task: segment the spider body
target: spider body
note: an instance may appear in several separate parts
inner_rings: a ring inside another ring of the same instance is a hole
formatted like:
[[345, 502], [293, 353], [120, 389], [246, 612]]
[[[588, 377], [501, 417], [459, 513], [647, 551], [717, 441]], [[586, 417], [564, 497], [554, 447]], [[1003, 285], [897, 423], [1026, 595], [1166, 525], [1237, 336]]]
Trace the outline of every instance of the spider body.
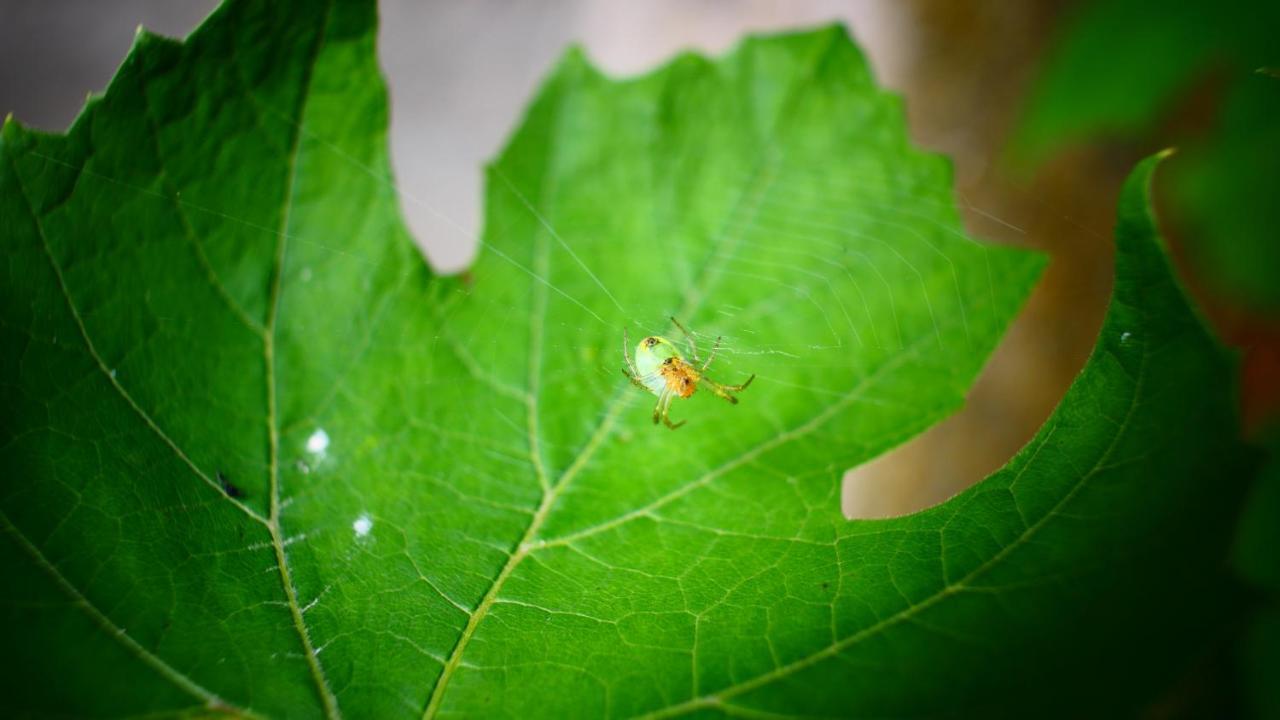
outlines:
[[667, 390], [684, 399], [690, 397], [696, 390], [697, 384], [701, 377], [697, 370], [690, 364], [678, 357], [672, 357], [664, 361], [659, 372], [665, 381]]
[[684, 397], [690, 396], [695, 388], [699, 375], [695, 367], [687, 362], [676, 346], [670, 341], [660, 336], [652, 336], [642, 339], [636, 348], [634, 365], [628, 358], [629, 368], [634, 371], [629, 376], [639, 380], [642, 387], [658, 397], [669, 391]]
[[671, 429], [679, 428], [685, 422], [673, 423], [668, 415], [673, 398], [689, 398], [695, 393], [700, 383], [705, 383], [711, 392], [735, 405], [739, 401], [734, 394], [746, 388], [754, 378], [753, 374], [741, 385], [723, 385], [707, 377], [704, 372], [714, 359], [720, 344], [719, 337], [706, 362], [700, 362], [694, 337], [674, 317], [671, 321], [685, 334], [693, 362], [689, 362], [674, 343], [661, 336], [644, 337], [636, 346], [634, 363], [628, 351], [629, 342], [624, 328], [624, 356], [626, 363], [623, 373], [637, 386], [659, 397], [653, 412], [653, 423], [662, 422]]

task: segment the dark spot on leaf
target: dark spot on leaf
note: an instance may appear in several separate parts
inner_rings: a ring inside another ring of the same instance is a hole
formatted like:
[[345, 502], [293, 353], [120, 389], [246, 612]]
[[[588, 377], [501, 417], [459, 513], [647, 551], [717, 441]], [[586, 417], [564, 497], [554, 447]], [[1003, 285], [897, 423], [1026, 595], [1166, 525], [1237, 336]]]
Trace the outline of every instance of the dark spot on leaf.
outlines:
[[217, 479], [222, 489], [227, 496], [233, 498], [239, 498], [243, 496], [242, 490], [232, 483], [222, 471], [218, 471], [216, 474]]

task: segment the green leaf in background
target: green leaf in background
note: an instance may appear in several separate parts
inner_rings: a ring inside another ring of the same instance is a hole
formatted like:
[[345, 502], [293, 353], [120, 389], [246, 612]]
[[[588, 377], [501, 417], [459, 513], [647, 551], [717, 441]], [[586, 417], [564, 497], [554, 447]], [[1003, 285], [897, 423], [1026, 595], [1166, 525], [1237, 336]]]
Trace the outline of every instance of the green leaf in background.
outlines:
[[1275, 4], [1264, 0], [1195, 0], [1167, 4], [1152, 0], [1087, 0], [1070, 9], [1029, 93], [1029, 101], [1012, 146], [1018, 160], [1037, 165], [1063, 146], [1101, 137], [1135, 138], [1150, 129], [1171, 106], [1179, 94], [1214, 73], [1222, 73], [1230, 83], [1275, 60], [1274, 30], [1280, 17]]
[[[641, 79], [611, 81], [571, 52], [545, 85], [489, 176], [484, 246], [467, 280], [432, 276], [400, 225], [385, 149], [386, 99], [374, 58], [375, 11], [370, 2], [231, 2], [181, 45], [143, 34], [105, 96], [92, 102], [64, 138], [6, 123], [0, 148], [0, 201], [5, 257], [0, 313], [0, 498], [6, 646], [0, 683], [6, 714], [108, 716], [214, 711], [266, 716], [605, 716], [774, 713], [822, 715], [940, 713], [983, 707], [1042, 712], [1137, 696], [1170, 673], [1213, 618], [1220, 526], [1237, 496], [1226, 475], [1234, 452], [1231, 364], [1201, 328], [1170, 276], [1145, 208], [1146, 165], [1122, 203], [1116, 299], [1093, 361], [1039, 437], [1003, 471], [937, 509], [892, 521], [846, 522], [838, 507], [842, 471], [887, 450], [953, 411], [1039, 272], [1037, 257], [976, 244], [962, 233], [951, 199], [947, 162], [909, 147], [899, 102], [875, 88], [864, 60], [841, 28], [750, 39], [718, 62], [687, 54]], [[650, 425], [651, 402], [621, 376], [621, 334], [670, 333], [669, 314], [723, 347], [711, 374], [726, 381], [759, 375], [736, 407], [703, 393], [676, 405], [678, 433]]]
[[1189, 143], [1185, 157], [1171, 174], [1170, 215], [1181, 222], [1190, 256], [1229, 297], [1272, 313], [1280, 312], [1280, 209], [1276, 190], [1280, 184], [1280, 79], [1255, 72], [1234, 82], [1217, 119], [1214, 134], [1201, 143]]
[[[1197, 265], [1219, 294], [1257, 311], [1280, 312], [1280, 241], [1275, 230], [1280, 220], [1274, 189], [1280, 186], [1280, 82], [1263, 68], [1280, 63], [1275, 33], [1280, 24], [1280, 4], [1266, 0], [1159, 2], [1152, 0], [1095, 0], [1082, 4], [1065, 24], [1030, 92], [1026, 110], [1010, 147], [1017, 162], [1035, 166], [1063, 147], [1083, 142], [1118, 138], [1138, 142], [1139, 152], [1176, 143], [1183, 154], [1170, 168], [1171, 215]], [[1185, 120], [1152, 139], [1161, 123], [1194, 91], [1203, 98], [1222, 96], [1209, 111], [1199, 107], [1192, 113], [1208, 117], [1208, 133], [1188, 128]]]

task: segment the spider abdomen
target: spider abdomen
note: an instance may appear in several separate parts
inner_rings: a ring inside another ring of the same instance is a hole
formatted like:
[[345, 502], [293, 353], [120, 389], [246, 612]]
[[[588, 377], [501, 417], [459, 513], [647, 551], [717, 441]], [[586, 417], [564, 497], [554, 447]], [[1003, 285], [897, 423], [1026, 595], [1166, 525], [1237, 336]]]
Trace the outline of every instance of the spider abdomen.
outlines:
[[669, 390], [682, 398], [689, 398], [696, 390], [699, 376], [695, 368], [678, 357], [672, 357], [662, 364], [660, 371]]

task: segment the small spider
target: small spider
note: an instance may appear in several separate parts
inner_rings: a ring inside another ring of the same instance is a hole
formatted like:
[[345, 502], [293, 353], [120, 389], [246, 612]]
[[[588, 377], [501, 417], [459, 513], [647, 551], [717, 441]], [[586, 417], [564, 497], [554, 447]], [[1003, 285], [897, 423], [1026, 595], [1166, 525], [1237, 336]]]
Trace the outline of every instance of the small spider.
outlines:
[[674, 430], [685, 424], [685, 420], [674, 424], [669, 417], [670, 404], [675, 397], [688, 398], [695, 392], [699, 383], [704, 382], [714, 394], [734, 404], [739, 401], [734, 394], [747, 388], [754, 378], [754, 373], [741, 385], [726, 385], [715, 382], [703, 374], [715, 357], [722, 338], [718, 337], [706, 362], [700, 362], [694, 337], [674, 316], [670, 320], [682, 331], [688, 340], [693, 363], [687, 362], [679, 349], [668, 339], [658, 336], [649, 336], [637, 343], [635, 363], [628, 353], [629, 340], [624, 327], [623, 349], [626, 366], [622, 371], [633, 384], [657, 396], [658, 401], [653, 411], [653, 421], [656, 425], [660, 420], [669, 428]]

